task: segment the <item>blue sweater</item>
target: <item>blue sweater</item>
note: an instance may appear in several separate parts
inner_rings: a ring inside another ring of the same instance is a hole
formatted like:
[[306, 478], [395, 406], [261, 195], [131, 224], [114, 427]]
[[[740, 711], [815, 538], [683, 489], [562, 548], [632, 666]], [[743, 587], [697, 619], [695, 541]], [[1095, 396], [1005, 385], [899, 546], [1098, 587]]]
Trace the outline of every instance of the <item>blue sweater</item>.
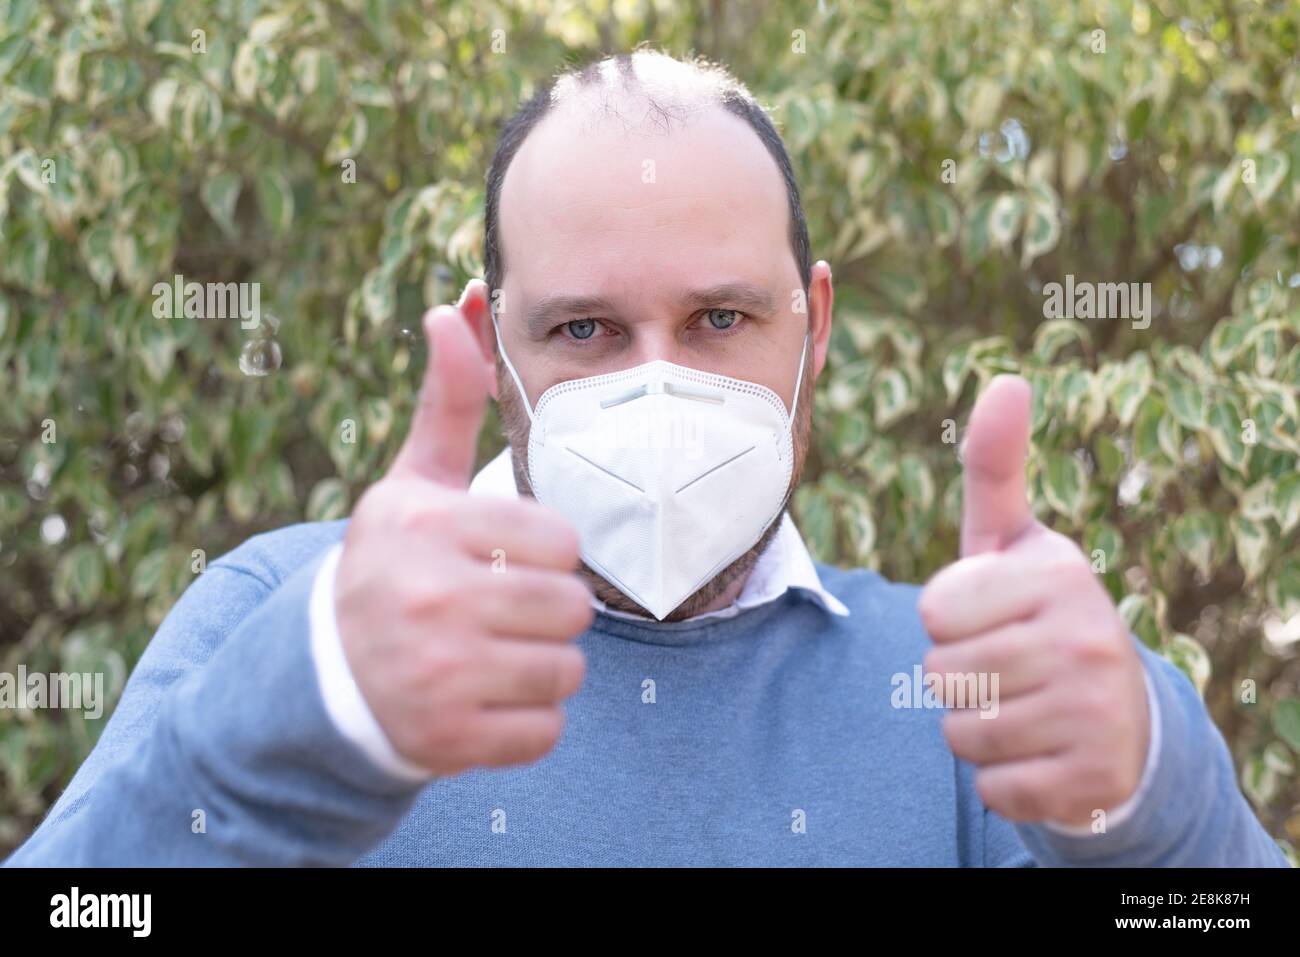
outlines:
[[894, 708], [892, 675], [913, 673], [931, 644], [916, 614], [917, 587], [890, 583], [873, 572], [817, 566], [825, 586], [852, 610], [848, 618], [832, 616], [797, 591], [729, 618], [670, 624], [641, 624], [601, 614], [578, 642], [589, 660], [586, 683], [566, 705], [566, 728], [555, 750], [533, 766], [473, 771], [419, 785], [391, 779], [333, 728], [318, 690], [309, 646], [308, 599], [319, 559], [346, 527], [343, 522], [295, 526], [256, 537], [210, 566], [179, 600], [144, 653], [97, 745], [36, 833], [7, 860], [8, 865], [899, 865], [903, 866], [1144, 865], [1277, 865], [1288, 863], [1238, 791], [1230, 754], [1188, 679], [1139, 644], [1160, 702], [1162, 741], [1149, 792], [1131, 817], [1104, 834], [1077, 837], [1007, 821], [981, 806], [970, 765], [954, 758], [941, 735], [941, 710]]

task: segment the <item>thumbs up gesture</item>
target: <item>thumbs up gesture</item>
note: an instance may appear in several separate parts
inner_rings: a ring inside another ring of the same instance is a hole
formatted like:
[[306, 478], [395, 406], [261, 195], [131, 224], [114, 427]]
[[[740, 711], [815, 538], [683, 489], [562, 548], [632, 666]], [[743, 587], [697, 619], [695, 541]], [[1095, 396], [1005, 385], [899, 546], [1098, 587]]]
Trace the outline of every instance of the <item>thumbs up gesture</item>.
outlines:
[[544, 756], [557, 742], [564, 721], [560, 702], [577, 691], [585, 672], [584, 656], [570, 641], [588, 628], [594, 615], [588, 590], [575, 574], [579, 551], [577, 535], [556, 512], [529, 499], [512, 500], [468, 495], [478, 433], [489, 391], [489, 363], [477, 346], [465, 314], [487, 315], [486, 285], [471, 282], [457, 307], [441, 306], [424, 317], [430, 359], [409, 434], [390, 470], [359, 499], [348, 526], [335, 584], [335, 615], [346, 658], [362, 695], [395, 749], [409, 760], [437, 774], [451, 774], [472, 767], [526, 763]]
[[923, 662], [927, 674], [985, 675], [999, 697], [993, 708], [951, 710], [944, 716], [943, 733], [954, 754], [976, 765], [976, 787], [985, 805], [1011, 821], [1090, 824], [1096, 811], [1109, 812], [1124, 803], [1137, 790], [1145, 763], [1150, 727], [1142, 664], [1121, 617], [1081, 551], [1071, 541], [1034, 520], [1026, 497], [1025, 474], [1030, 428], [1030, 388], [1019, 376], [998, 376], [989, 384], [972, 413], [965, 442], [961, 559], [938, 572], [922, 591], [917, 610], [935, 645]]

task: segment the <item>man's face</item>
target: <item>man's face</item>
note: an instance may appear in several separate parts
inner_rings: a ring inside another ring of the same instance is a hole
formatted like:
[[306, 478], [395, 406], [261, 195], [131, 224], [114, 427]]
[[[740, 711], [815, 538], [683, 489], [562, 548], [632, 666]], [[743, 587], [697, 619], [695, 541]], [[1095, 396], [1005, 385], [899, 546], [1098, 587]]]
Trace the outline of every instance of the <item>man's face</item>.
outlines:
[[[503, 342], [533, 405], [548, 388], [565, 381], [617, 371], [659, 359], [764, 385], [792, 404], [799, 357], [812, 312], [825, 312], [824, 322], [815, 320], [795, 437], [797, 479], [806, 449], [813, 380], [822, 363], [829, 326], [829, 271], [820, 263], [812, 294], [824, 302], [807, 303], [789, 237], [789, 200], [776, 164], [748, 125], [720, 108], [709, 108], [670, 134], [626, 132], [618, 121], [594, 132], [576, 112], [553, 112], [531, 133], [509, 167], [500, 195], [501, 237], [507, 265], [497, 304]], [[530, 492], [526, 470], [528, 422], [513, 382], [498, 361], [498, 392], [521, 491]], [[775, 526], [761, 542], [669, 617], [679, 619], [704, 610], [747, 572]], [[613, 607], [642, 610], [591, 572], [587, 576], [597, 595]]]

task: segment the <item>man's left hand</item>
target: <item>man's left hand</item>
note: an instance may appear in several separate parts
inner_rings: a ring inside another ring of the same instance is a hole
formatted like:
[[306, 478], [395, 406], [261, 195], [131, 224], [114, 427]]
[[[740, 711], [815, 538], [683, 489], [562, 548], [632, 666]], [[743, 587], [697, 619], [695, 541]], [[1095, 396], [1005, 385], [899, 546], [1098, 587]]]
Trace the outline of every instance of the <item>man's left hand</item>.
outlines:
[[1030, 429], [1030, 388], [1019, 376], [999, 376], [989, 384], [972, 413], [964, 450], [964, 493], [960, 559], [937, 573], [922, 591], [917, 610], [936, 645], [925, 657], [926, 673], [998, 675], [998, 703], [994, 718], [975, 709], [952, 710], [944, 716], [943, 732], [954, 754], [977, 765], [976, 787], [985, 805], [1012, 821], [1090, 824], [1096, 811], [1110, 812], [1135, 794], [1145, 765], [1150, 726], [1142, 663], [1122, 618], [1082, 552], [1073, 542], [1033, 519], [1024, 484]]

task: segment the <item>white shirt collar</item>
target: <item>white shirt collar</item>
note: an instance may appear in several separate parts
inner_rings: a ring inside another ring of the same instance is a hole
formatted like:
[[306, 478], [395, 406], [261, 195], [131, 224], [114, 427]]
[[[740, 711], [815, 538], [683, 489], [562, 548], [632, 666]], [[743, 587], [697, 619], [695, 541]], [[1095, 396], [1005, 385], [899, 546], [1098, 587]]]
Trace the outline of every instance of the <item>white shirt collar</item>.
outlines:
[[[689, 621], [732, 617], [747, 609], [775, 600], [792, 588], [801, 590], [833, 615], [848, 616], [848, 608], [823, 587], [805, 544], [787, 511], [782, 517], [779, 529], [757, 560], [738, 598], [729, 607], [691, 617]], [[472, 494], [509, 498], [518, 498], [510, 457], [509, 446], [482, 468], [474, 477], [468, 491]], [[646, 616], [610, 609], [601, 601], [593, 596], [593, 605], [600, 611], [612, 616], [638, 621], [654, 622]]]

